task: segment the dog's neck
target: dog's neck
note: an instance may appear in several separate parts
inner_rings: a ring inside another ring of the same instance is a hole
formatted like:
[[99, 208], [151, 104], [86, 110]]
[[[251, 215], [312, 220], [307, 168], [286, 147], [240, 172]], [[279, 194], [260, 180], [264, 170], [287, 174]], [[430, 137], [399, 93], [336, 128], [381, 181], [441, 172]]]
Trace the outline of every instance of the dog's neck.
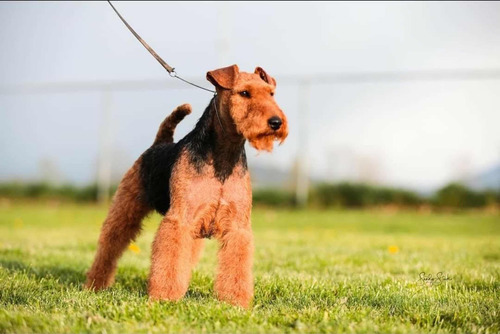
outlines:
[[220, 181], [224, 182], [233, 172], [236, 166], [241, 165], [245, 171], [247, 169], [245, 149], [244, 150], [245, 139], [242, 135], [237, 133], [235, 125], [228, 115], [227, 110], [222, 110], [220, 104], [215, 107], [213, 99], [209, 104], [193, 130], [189, 135], [188, 148], [191, 154], [192, 161], [200, 172], [206, 164], [213, 164], [215, 175]]

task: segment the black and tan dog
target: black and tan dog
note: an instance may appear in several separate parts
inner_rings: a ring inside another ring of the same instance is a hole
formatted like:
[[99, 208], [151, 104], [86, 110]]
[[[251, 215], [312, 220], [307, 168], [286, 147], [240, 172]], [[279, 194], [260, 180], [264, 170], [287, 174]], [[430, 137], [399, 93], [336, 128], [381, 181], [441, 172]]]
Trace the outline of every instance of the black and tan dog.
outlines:
[[255, 149], [272, 151], [274, 140], [284, 141], [288, 133], [287, 119], [273, 98], [276, 82], [262, 69], [257, 67], [254, 73], [239, 72], [238, 67], [235, 65], [208, 72], [207, 79], [216, 87], [217, 95], [211, 101], [193, 130], [177, 143], [173, 143], [173, 136], [176, 125], [192, 110], [188, 103], [178, 107], [162, 124], [153, 144], [135, 163], [121, 181], [102, 229], [94, 262], [87, 274], [86, 287], [97, 290], [110, 286], [113, 282], [118, 259], [131, 241], [135, 239], [141, 228], [141, 221], [150, 211], [155, 210], [164, 215], [153, 244], [151, 269], [149, 280], [149, 296], [155, 300], [177, 300], [183, 297], [188, 288], [192, 269], [198, 260], [204, 238], [215, 237], [220, 243], [215, 291], [219, 298], [239, 306], [248, 307], [253, 297], [252, 259], [253, 255], [253, 239], [250, 219], [252, 196], [244, 146], [246, 139]]

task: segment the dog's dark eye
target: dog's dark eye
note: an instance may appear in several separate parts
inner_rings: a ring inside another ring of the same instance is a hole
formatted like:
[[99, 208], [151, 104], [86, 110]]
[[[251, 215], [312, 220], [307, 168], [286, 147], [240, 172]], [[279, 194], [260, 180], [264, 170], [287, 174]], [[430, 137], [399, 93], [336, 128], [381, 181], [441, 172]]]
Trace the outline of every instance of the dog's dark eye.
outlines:
[[273, 96], [274, 96], [274, 92], [271, 92], [270, 95]]
[[239, 93], [241, 96], [249, 98], [250, 97], [250, 93], [249, 92], [245, 90], [246, 91], [243, 91]]

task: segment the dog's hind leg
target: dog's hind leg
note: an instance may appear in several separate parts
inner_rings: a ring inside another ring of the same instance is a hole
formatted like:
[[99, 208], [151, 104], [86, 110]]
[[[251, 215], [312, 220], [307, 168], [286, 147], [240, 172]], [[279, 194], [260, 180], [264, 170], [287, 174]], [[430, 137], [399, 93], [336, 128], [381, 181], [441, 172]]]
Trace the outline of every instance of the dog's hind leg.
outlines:
[[144, 217], [150, 212], [151, 208], [141, 198], [140, 165], [140, 161], [137, 161], [131, 169], [126, 173], [117, 190], [106, 219], [103, 224], [98, 243], [98, 249], [92, 266], [87, 274], [87, 280], [85, 286], [90, 289], [99, 290], [108, 287], [113, 283], [118, 260], [131, 241], [135, 239], [141, 228], [141, 223]]

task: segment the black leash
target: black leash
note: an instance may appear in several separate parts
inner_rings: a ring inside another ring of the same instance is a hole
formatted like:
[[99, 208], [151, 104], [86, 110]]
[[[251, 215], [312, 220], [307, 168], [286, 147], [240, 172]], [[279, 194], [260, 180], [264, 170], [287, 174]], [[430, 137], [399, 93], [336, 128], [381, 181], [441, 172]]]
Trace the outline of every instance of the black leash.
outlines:
[[127, 22], [120, 14], [110, 1], [107, 1], [118, 16], [130, 31], [137, 39], [150, 53], [160, 64], [167, 71], [171, 77], [173, 77], [193, 86], [206, 91], [216, 94], [215, 90], [208, 89], [188, 81], [179, 76], [176, 72], [174, 68], [169, 65], [149, 46], [136, 32]]
[[169, 74], [172, 77], [180, 80], [188, 84], [203, 90], [214, 93], [213, 105], [216, 113], [217, 118], [223, 132], [224, 134], [224, 129], [222, 125], [215, 101], [217, 96], [216, 91], [208, 89], [193, 83], [189, 81], [184, 79], [177, 74], [174, 68], [169, 65], [151, 48], [127, 22], [121, 15], [109, 0], [107, 1], [114, 11], [125, 25], [130, 31], [137, 39], [141, 43]]
[[215, 100], [216, 100], [217, 95], [215, 92], [213, 100], [213, 104], [216, 114], [217, 118], [223, 133], [225, 133], [224, 128], [222, 125], [222, 123], [220, 119], [216, 104]]

